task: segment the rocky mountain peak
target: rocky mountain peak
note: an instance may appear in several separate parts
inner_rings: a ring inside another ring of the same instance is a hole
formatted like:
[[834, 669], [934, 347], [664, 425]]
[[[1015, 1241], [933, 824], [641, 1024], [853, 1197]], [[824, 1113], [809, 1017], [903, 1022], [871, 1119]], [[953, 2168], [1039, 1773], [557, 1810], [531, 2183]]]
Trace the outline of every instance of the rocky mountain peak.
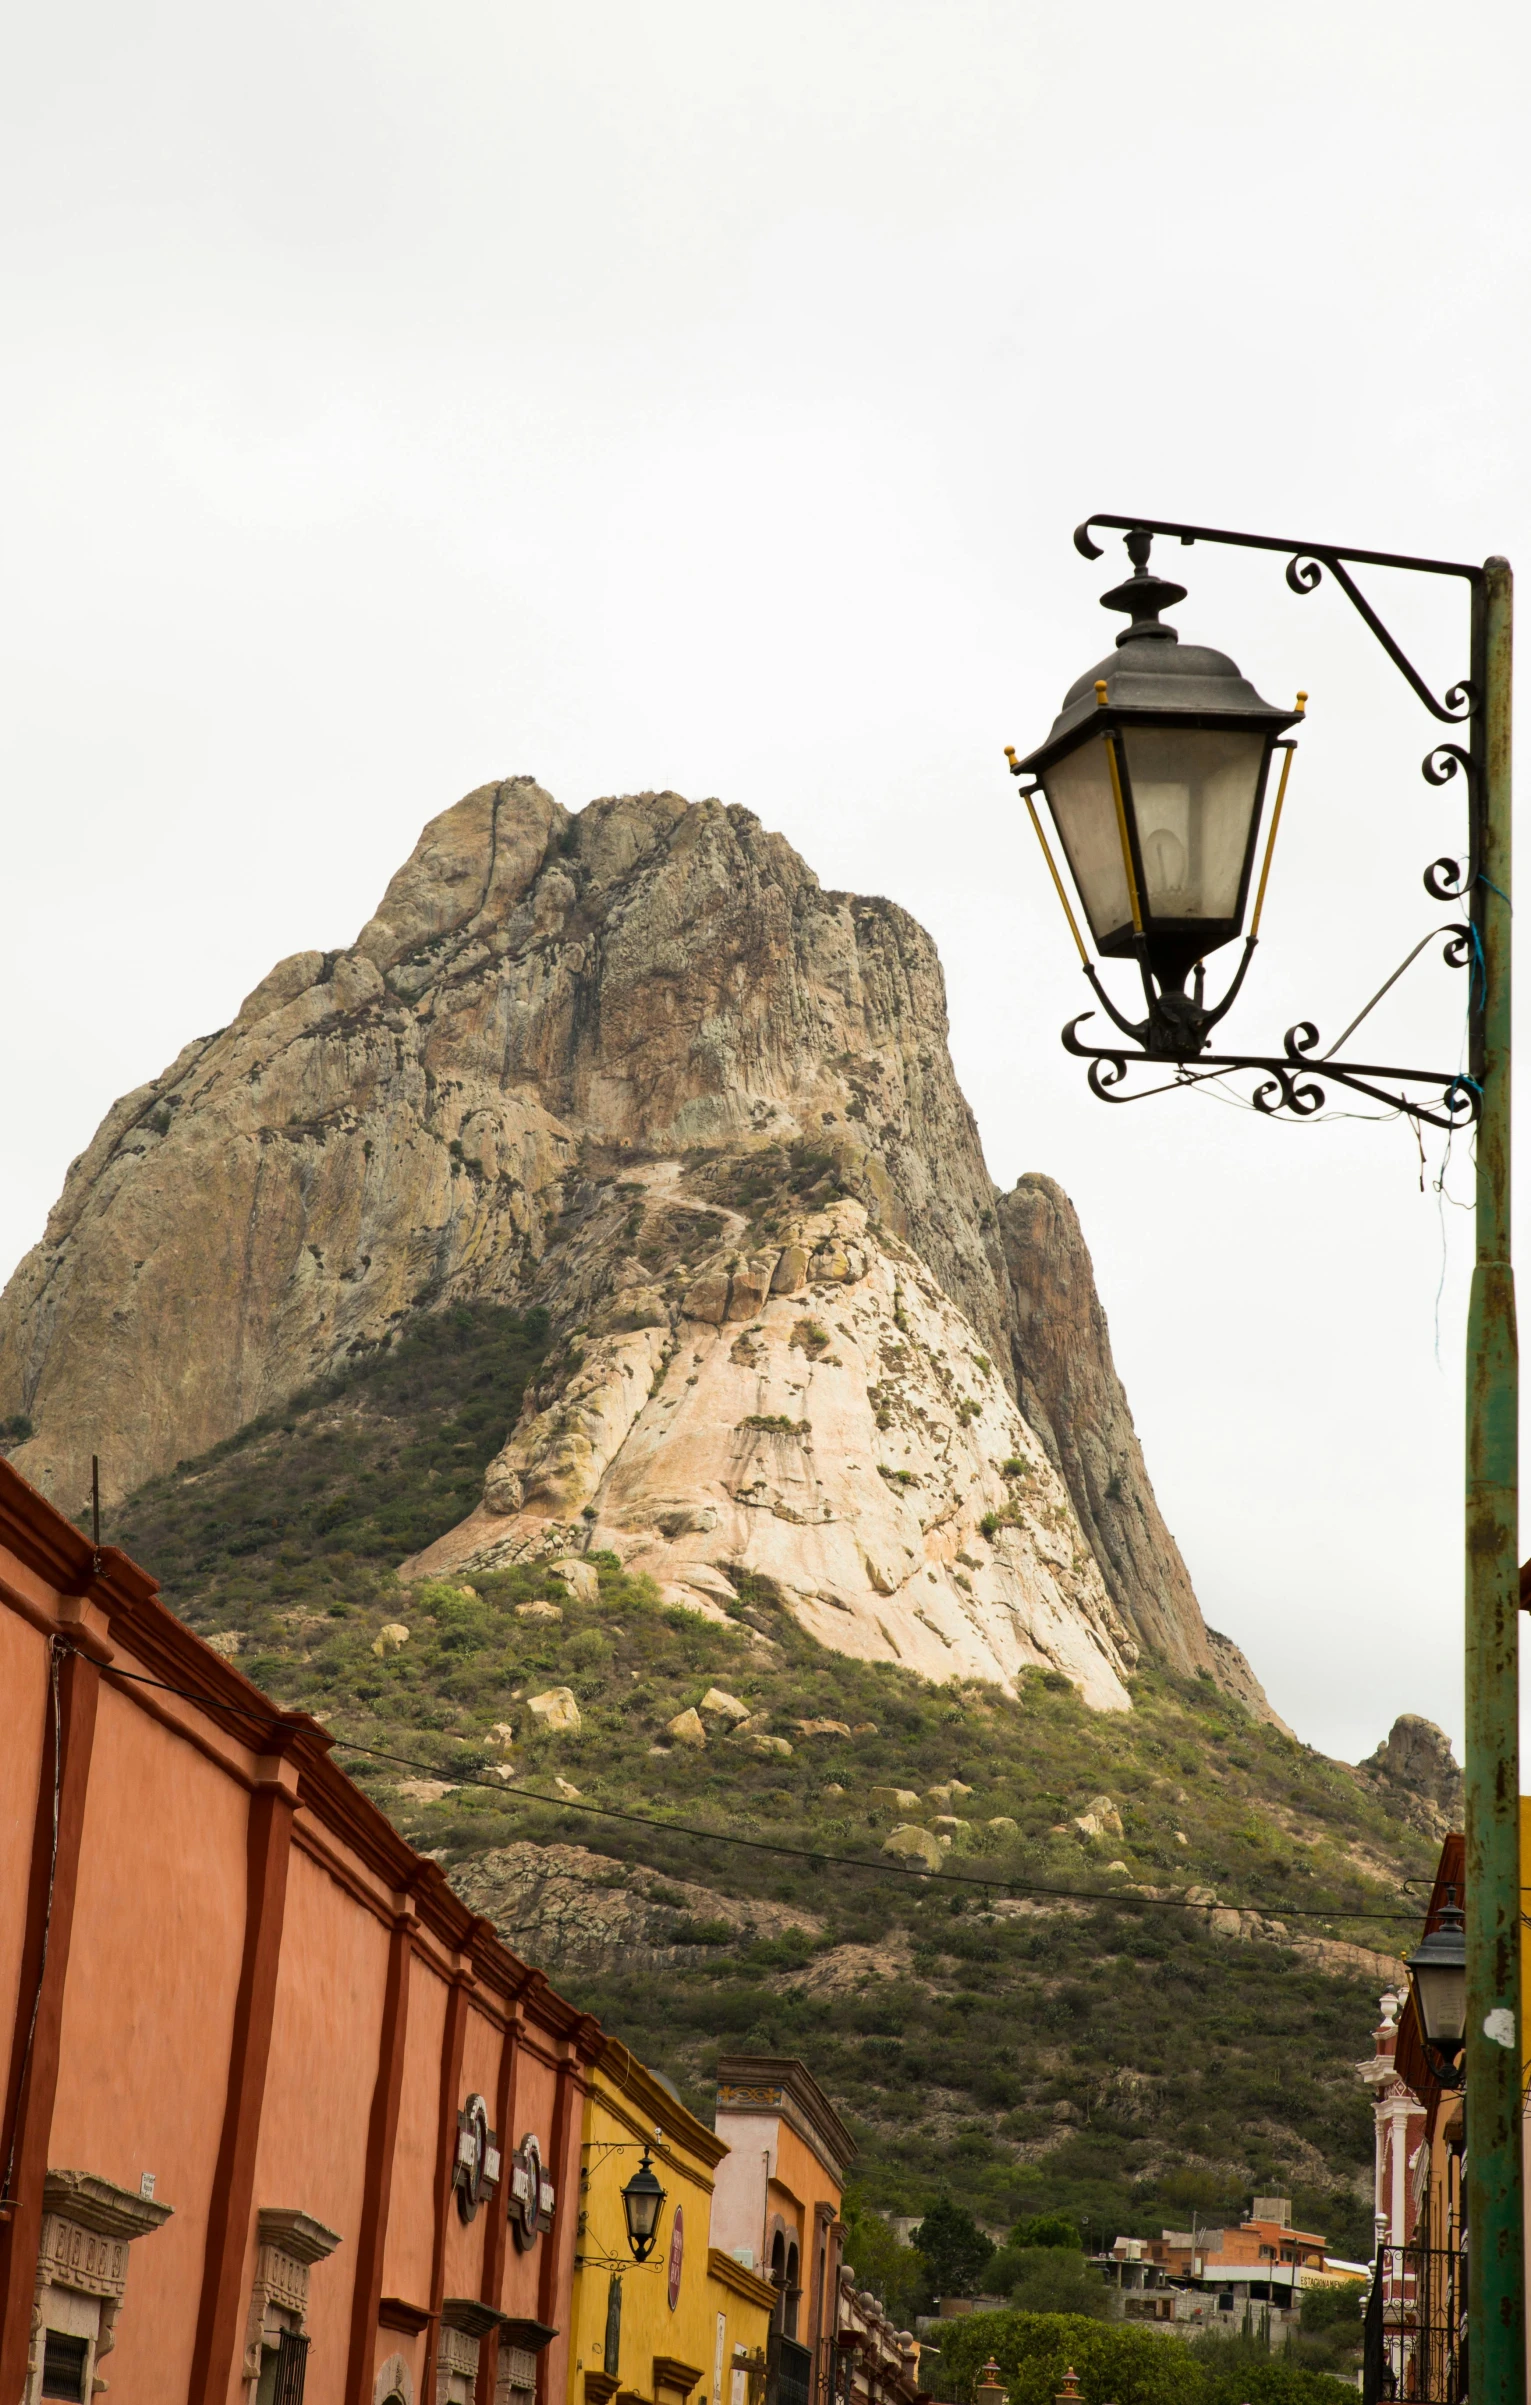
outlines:
[[1449, 1738], [1438, 1725], [1412, 1713], [1397, 1716], [1388, 1736], [1358, 1768], [1388, 1795], [1392, 1806], [1430, 1836], [1441, 1836], [1461, 1827], [1465, 1801], [1463, 1773], [1453, 1756]]
[[260, 981], [230, 1026], [189, 1045], [163, 1075], [116, 1104], [69, 1175], [45, 1234], [0, 1299], [0, 1410], [34, 1424], [17, 1465], [72, 1507], [98, 1451], [109, 1496], [215, 1444], [335, 1366], [385, 1344], [416, 1314], [468, 1300], [544, 1306], [564, 1343], [557, 1378], [534, 1394], [492, 1464], [472, 1523], [439, 1539], [442, 1560], [511, 1559], [592, 1543], [650, 1571], [696, 1609], [732, 1612], [743, 1573], [769, 1577], [823, 1643], [944, 1675], [1010, 1677], [1028, 1661], [1057, 1667], [1097, 1704], [1119, 1707], [1139, 1648], [1267, 1706], [1242, 1655], [1207, 1631], [1143, 1467], [1078, 1223], [1061, 1189], [1039, 1176], [997, 1195], [947, 1051], [944, 982], [931, 938], [892, 902], [824, 891], [790, 846], [745, 809], [663, 793], [603, 798], [572, 816], [529, 777], [484, 785], [430, 823], [351, 948], [293, 955]]

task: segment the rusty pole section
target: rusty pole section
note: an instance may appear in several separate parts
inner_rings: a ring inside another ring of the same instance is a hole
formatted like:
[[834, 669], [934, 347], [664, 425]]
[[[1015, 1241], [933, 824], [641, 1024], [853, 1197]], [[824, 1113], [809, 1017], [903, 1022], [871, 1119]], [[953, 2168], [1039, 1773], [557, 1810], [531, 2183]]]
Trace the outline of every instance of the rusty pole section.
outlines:
[[1518, 1594], [1518, 1355], [1511, 1245], [1511, 740], [1512, 574], [1507, 560], [1490, 558], [1473, 596], [1472, 676], [1480, 696], [1471, 738], [1478, 867], [1470, 906], [1475, 943], [1471, 1073], [1482, 1091], [1476, 1150], [1476, 1250], [1468, 1324], [1466, 1444], [1466, 2072], [1470, 2370], [1473, 2405], [1523, 2405], [1526, 2396], [1519, 1947]]

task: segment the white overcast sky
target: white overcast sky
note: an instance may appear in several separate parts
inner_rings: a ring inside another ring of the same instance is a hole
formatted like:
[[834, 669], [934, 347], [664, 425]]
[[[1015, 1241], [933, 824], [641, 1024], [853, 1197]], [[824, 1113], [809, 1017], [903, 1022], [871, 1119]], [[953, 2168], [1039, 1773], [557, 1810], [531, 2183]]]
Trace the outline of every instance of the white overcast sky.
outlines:
[[[1000, 752], [1032, 743], [1115, 630], [1094, 600], [1126, 563], [1080, 561], [1069, 530], [1092, 507], [1467, 559], [1527, 557], [1527, 14], [1513, 5], [1296, 0], [1276, 13], [1196, 0], [773, 0], [435, 0], [66, 2], [11, 14], [0, 81], [4, 710], [9, 1013], [0, 1268], [19, 1258], [107, 1104], [217, 1024], [279, 956], [350, 941], [426, 818], [487, 777], [530, 770], [567, 803], [650, 786], [745, 803], [794, 841], [827, 884], [895, 896], [935, 932], [948, 970], [954, 1054], [998, 1179], [1046, 1169], [1077, 1199], [1152, 1474], [1210, 1620], [1237, 1638], [1302, 1736], [1353, 1759], [1409, 1709], [1460, 1730], [1461, 1349], [1471, 1171], [1459, 1143], [1443, 1202], [1405, 1124], [1273, 1125], [1199, 1095], [1113, 1112], [1089, 1097], [1056, 1032], [1086, 996]], [[1313, 693], [1256, 971], [1233, 1026], [1257, 1050], [1307, 1014], [1330, 1036], [1433, 922], [1418, 872], [1460, 839], [1461, 805], [1417, 774], [1434, 726], [1331, 585], [1295, 600], [1276, 561], [1199, 549], [1162, 558], [1192, 590], [1178, 623], [1231, 651], [1272, 701]], [[1465, 990], [1429, 951], [1375, 1025], [1372, 1056], [1457, 1065]], [[1459, 592], [1373, 577], [1372, 593], [1440, 685], [1467, 667]]]

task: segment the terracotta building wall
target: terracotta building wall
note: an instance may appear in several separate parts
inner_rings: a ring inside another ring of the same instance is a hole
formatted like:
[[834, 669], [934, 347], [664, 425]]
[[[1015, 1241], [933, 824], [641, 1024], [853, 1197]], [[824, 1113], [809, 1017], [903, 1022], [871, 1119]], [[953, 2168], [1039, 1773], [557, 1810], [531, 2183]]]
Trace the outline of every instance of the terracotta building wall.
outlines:
[[[35, 1630], [19, 1616], [0, 1609], [0, 1697], [4, 1698], [5, 1740], [0, 1746], [0, 1859], [9, 1867], [26, 1863], [31, 1851], [42, 1763], [48, 1688], [48, 1664], [45, 1648], [38, 1644]], [[28, 1901], [26, 1878], [0, 1877], [0, 2080], [9, 2085], [13, 2023], [5, 2005], [17, 1994]]]
[[[429, 2192], [433, 2184], [439, 2120], [439, 2101], [436, 2084], [443, 2050], [447, 1996], [446, 1981], [416, 1954], [410, 1966], [408, 2016], [400, 2111], [393, 2167], [394, 2185], [402, 2192]], [[423, 2217], [391, 2216], [386, 2237], [382, 2294], [408, 2299], [428, 2296], [431, 2282], [433, 2225]]]
[[[8, 1721], [0, 1755], [0, 2160], [15, 2157], [10, 2193], [0, 2196], [0, 2399], [15, 2405], [35, 2373], [34, 2313], [88, 2340], [116, 2405], [251, 2405], [245, 2343], [282, 2323], [308, 2337], [307, 2405], [372, 2405], [379, 2366], [403, 2363], [415, 2405], [435, 2405], [435, 2365], [467, 2347], [475, 2405], [494, 2405], [499, 2315], [558, 2329], [536, 2361], [536, 2405], [554, 2405], [565, 2390], [585, 2073], [602, 2033], [501, 1945], [330, 1760], [330, 1737], [303, 1714], [282, 1714], [160, 1606], [151, 1580], [124, 1556], [90, 1544], [0, 1461], [0, 1685]], [[465, 2223], [452, 2188], [459, 2109], [482, 2093], [504, 2157], [531, 2130], [558, 2189], [552, 2227], [524, 2254], [510, 2240], [503, 2180]]]
[[[49, 2144], [50, 2163], [93, 2171], [134, 2193], [146, 2172], [175, 2211], [163, 2229], [131, 2252], [132, 2308], [164, 2331], [163, 2373], [182, 2393], [189, 2378], [195, 2314], [221, 2123], [244, 1929], [244, 1882], [225, 1876], [228, 1863], [243, 1864], [249, 1799], [221, 1770], [149, 1717], [123, 1694], [104, 1687], [99, 1702], [75, 1893], [74, 1920], [61, 2027], [61, 2072]], [[154, 1799], [153, 1810], [124, 1808], [129, 1798]]]

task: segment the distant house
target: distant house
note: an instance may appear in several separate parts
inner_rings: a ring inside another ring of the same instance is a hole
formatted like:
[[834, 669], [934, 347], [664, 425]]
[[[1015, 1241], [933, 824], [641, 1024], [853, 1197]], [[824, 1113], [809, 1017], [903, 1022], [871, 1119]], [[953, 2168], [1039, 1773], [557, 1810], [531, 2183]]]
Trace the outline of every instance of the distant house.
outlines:
[[1364, 2278], [1363, 2267], [1341, 2263], [1327, 2254], [1324, 2234], [1293, 2228], [1289, 2199], [1256, 2197], [1249, 2217], [1235, 2226], [1186, 2231], [1163, 2230], [1158, 2240], [1118, 2237], [1110, 2251], [1093, 2259], [1119, 2294], [1123, 2318], [1167, 2324], [1190, 2336], [1199, 2330], [1256, 2331], [1280, 2345], [1300, 2318], [1303, 2289]]

